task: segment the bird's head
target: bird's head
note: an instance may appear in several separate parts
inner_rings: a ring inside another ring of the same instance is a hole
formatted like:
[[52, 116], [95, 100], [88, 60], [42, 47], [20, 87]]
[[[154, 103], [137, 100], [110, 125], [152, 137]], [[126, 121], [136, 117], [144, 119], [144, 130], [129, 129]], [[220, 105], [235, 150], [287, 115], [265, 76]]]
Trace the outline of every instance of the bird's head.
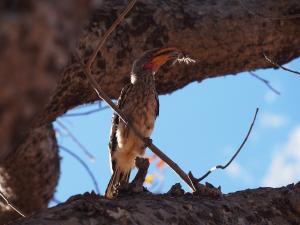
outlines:
[[166, 47], [162, 48], [158, 48], [147, 51], [139, 58], [135, 61], [133, 65], [132, 72], [136, 74], [142, 71], [148, 71], [146, 72], [156, 73], [161, 66], [167, 63], [175, 63], [176, 61], [184, 56], [182, 52], [176, 48], [174, 47]]

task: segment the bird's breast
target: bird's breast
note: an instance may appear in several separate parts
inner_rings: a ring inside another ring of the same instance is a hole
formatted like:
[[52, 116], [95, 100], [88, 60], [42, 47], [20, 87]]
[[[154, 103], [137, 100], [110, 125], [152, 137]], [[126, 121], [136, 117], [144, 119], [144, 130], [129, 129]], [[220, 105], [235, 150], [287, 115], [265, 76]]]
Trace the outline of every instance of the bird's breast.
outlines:
[[131, 98], [128, 98], [128, 101], [132, 100], [131, 106], [130, 108], [132, 109], [127, 109], [126, 112], [134, 126], [146, 137], [149, 137], [154, 127], [154, 123], [156, 118], [156, 110], [158, 106], [157, 104], [155, 87], [152, 88], [146, 87], [137, 86], [133, 92]]

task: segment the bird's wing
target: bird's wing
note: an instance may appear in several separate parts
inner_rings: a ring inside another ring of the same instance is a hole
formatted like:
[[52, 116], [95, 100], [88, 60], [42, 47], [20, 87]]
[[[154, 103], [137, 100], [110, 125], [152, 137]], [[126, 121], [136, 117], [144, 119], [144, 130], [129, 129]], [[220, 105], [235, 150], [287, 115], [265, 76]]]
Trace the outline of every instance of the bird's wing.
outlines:
[[155, 109], [156, 113], [156, 117], [160, 116], [159, 115], [159, 98], [157, 92], [155, 96], [156, 104], [156, 111]]
[[[114, 172], [115, 168], [115, 163], [112, 159], [112, 157], [114, 153], [117, 149], [117, 144], [118, 146], [116, 134], [120, 120], [119, 116], [115, 113], [113, 114], [111, 130], [110, 134], [109, 149], [110, 153], [111, 167]], [[123, 105], [124, 107], [124, 103], [126, 100], [127, 95], [128, 97], [128, 91], [129, 93], [133, 85], [130, 83], [128, 83], [122, 90], [119, 98], [118, 101], [117, 105], [120, 110], [122, 110]]]

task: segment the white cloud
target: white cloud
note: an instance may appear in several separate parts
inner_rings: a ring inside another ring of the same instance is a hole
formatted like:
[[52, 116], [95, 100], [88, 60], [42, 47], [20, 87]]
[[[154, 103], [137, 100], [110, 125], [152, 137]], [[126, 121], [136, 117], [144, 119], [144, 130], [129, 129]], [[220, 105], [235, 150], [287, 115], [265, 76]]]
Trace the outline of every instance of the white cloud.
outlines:
[[242, 170], [241, 166], [237, 163], [236, 162], [232, 162], [227, 169], [228, 174], [232, 177], [238, 177], [240, 176], [242, 172], [241, 170]]
[[253, 182], [253, 178], [246, 169], [242, 167], [239, 163], [235, 162], [232, 162], [228, 167], [226, 170], [226, 172], [230, 177], [235, 179], [239, 179], [248, 184]]
[[263, 185], [268, 186], [277, 187], [289, 184], [289, 183], [296, 182], [300, 180], [300, 126], [298, 126], [291, 134], [288, 141], [274, 154], [271, 164], [266, 175], [263, 180]]
[[277, 114], [265, 113], [263, 114], [262, 115], [260, 121], [263, 126], [263, 127], [268, 128], [278, 128], [283, 126], [287, 124], [288, 120], [285, 116]]
[[277, 101], [277, 100], [279, 96], [272, 91], [267, 91], [264, 97], [264, 99], [267, 103], [271, 104]]

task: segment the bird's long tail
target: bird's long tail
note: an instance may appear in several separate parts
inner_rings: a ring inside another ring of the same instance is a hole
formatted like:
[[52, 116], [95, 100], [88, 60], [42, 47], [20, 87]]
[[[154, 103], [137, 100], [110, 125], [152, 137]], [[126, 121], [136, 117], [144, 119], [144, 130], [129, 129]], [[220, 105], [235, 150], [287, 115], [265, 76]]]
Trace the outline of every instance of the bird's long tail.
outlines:
[[130, 170], [127, 172], [121, 171], [120, 169], [116, 169], [113, 173], [110, 180], [106, 190], [105, 193], [105, 197], [110, 199], [113, 198], [115, 192], [117, 187], [119, 186], [121, 182], [129, 182], [130, 172], [131, 172]]

